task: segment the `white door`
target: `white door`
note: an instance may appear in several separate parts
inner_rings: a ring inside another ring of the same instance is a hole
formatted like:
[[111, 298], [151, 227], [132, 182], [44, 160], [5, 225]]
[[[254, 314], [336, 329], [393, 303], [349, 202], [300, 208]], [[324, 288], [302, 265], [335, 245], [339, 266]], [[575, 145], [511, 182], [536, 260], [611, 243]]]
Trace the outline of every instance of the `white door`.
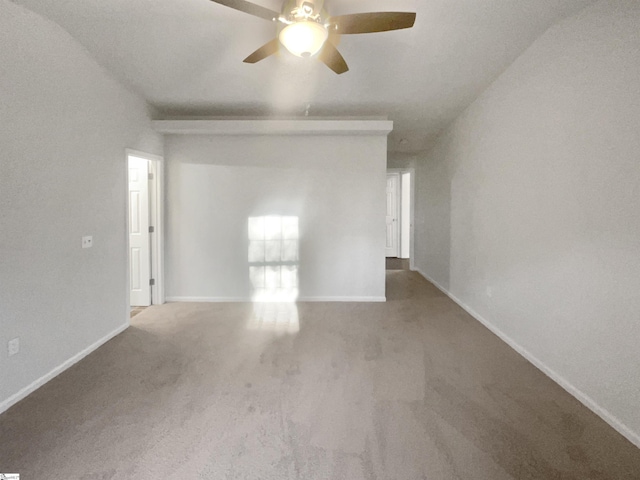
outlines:
[[132, 156], [128, 156], [129, 196], [129, 256], [130, 278], [130, 306], [149, 306], [151, 302], [151, 293], [150, 280], [151, 276], [150, 265], [149, 205], [149, 165], [148, 160]]
[[407, 172], [401, 173], [400, 212], [400, 251], [399, 258], [410, 258], [411, 225], [411, 173]]
[[397, 173], [387, 174], [386, 203], [386, 257], [398, 257], [399, 251], [399, 234], [398, 217], [399, 203], [398, 199], [399, 187], [399, 176]]

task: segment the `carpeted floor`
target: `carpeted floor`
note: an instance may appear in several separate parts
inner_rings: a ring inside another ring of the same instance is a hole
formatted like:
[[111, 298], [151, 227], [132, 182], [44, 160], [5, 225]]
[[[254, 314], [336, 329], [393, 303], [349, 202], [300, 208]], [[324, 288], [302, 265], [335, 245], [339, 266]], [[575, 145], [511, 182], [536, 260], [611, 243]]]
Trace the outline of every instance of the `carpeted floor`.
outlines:
[[406, 259], [391, 257], [386, 257], [386, 270], [410, 270], [410, 261], [408, 258]]
[[172, 304], [148, 308], [132, 320], [132, 327], [0, 416], [0, 471], [19, 472], [23, 480], [60, 479], [302, 479], [306, 480], [571, 479], [640, 479], [640, 451], [465, 313], [419, 275], [408, 271], [388, 271], [387, 304], [310, 303], [293, 305], [213, 304]]
[[132, 318], [137, 315], [149, 307], [134, 306], [136, 307], [131, 307], [130, 316], [130, 318]]

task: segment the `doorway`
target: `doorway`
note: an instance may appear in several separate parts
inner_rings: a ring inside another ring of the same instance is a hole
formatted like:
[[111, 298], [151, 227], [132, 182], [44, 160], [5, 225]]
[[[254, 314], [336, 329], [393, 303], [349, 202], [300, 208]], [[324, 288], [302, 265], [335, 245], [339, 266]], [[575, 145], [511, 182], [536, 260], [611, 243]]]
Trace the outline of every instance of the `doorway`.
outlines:
[[127, 149], [127, 248], [128, 266], [127, 270], [128, 300], [129, 307], [143, 307], [164, 303], [162, 242], [163, 238], [162, 211], [163, 200], [162, 173], [162, 157]]
[[395, 258], [399, 257], [400, 251], [400, 173], [387, 173], [386, 200], [386, 239], [385, 254], [387, 258], [391, 257]]
[[414, 209], [413, 209], [414, 175], [413, 169], [387, 169], [387, 184], [386, 221], [387, 229], [386, 233], [387, 241], [385, 250], [388, 265], [402, 265], [409, 269], [413, 269], [413, 237], [414, 233], [413, 224]]

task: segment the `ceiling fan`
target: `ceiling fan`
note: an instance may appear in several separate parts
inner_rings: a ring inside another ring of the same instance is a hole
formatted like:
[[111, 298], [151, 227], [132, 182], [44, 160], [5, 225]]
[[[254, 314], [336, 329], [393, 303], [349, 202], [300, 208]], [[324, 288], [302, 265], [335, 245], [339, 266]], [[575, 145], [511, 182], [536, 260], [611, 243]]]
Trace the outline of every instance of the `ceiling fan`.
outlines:
[[317, 54], [318, 59], [336, 73], [341, 74], [349, 70], [344, 59], [335, 46], [338, 35], [349, 34], [371, 33], [410, 28], [414, 25], [416, 14], [407, 12], [380, 12], [353, 14], [331, 17], [323, 7], [325, 0], [284, 0], [281, 13], [244, 0], [212, 0], [213, 2], [277, 23], [279, 32], [278, 36], [261, 47], [244, 59], [244, 63], [256, 63], [278, 52], [281, 44], [292, 53], [300, 57], [310, 57]]

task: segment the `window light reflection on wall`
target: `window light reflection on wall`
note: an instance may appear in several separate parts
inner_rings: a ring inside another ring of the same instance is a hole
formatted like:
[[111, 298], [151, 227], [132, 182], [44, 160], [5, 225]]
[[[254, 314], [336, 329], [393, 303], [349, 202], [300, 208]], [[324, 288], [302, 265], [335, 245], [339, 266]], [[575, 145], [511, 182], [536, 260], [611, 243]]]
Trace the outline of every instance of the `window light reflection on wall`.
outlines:
[[273, 216], [252, 217], [248, 218], [248, 249], [249, 275], [253, 292], [254, 311], [247, 325], [248, 330], [275, 332], [279, 334], [293, 334], [299, 331], [298, 311], [295, 302], [298, 296], [298, 285], [299, 239], [298, 216]]
[[248, 218], [248, 229], [249, 245], [248, 249], [249, 275], [253, 291], [252, 298], [254, 302], [294, 302], [298, 296], [298, 266], [299, 238], [298, 217], [292, 216], [272, 216], [252, 217]]

